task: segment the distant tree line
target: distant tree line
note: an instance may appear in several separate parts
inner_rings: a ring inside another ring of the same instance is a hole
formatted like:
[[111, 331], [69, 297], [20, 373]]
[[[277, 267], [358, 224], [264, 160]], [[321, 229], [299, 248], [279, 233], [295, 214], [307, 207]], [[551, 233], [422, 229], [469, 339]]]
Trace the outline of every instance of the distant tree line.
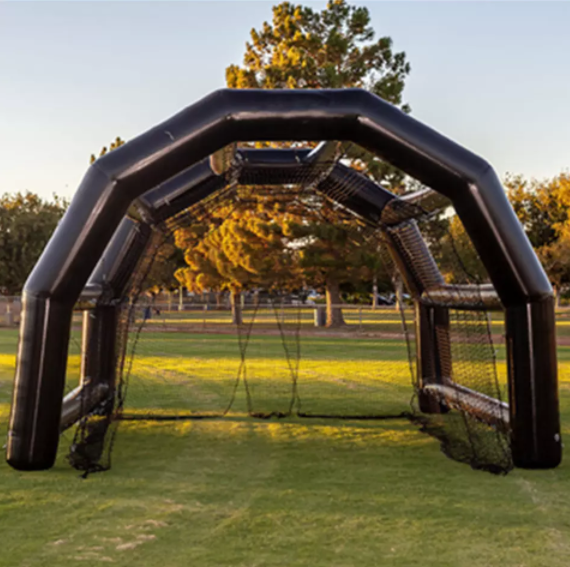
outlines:
[[15, 295], [20, 293], [28, 276], [68, 206], [67, 200], [54, 196], [53, 200], [45, 200], [32, 192], [7, 194], [0, 197], [0, 293], [4, 295]]

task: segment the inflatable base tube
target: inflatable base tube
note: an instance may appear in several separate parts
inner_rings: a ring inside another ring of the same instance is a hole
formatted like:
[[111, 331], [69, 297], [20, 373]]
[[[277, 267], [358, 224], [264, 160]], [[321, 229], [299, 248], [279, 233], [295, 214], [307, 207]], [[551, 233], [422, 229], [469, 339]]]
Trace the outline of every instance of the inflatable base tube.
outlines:
[[543, 301], [520, 306], [507, 308], [505, 317], [507, 341], [511, 436], [511, 446], [514, 465], [521, 468], [551, 468], [559, 465], [562, 457], [557, 380], [557, 371], [554, 298], [549, 298]]
[[[55, 376], [51, 375], [49, 380], [44, 379], [45, 374], [39, 366], [67, 368], [67, 350], [57, 346], [60, 341], [67, 345], [69, 341], [71, 316], [73, 306], [51, 301], [46, 298], [24, 293], [23, 298], [22, 321], [18, 352], [18, 361], [7, 445], [7, 461], [12, 467], [22, 470], [41, 470], [51, 468], [55, 461], [58, 443], [65, 377], [65, 373]], [[34, 376], [35, 380], [26, 380], [24, 376]]]

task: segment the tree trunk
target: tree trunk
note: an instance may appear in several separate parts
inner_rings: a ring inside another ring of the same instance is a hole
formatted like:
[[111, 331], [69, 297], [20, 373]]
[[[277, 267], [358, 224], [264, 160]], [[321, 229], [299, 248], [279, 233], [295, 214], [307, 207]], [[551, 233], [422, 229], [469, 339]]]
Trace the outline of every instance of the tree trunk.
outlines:
[[6, 319], [5, 324], [8, 326], [13, 326], [14, 322], [14, 318], [13, 314], [12, 303], [13, 299], [10, 295], [6, 300]]
[[397, 274], [394, 278], [395, 293], [396, 301], [396, 305], [399, 310], [402, 311], [404, 310], [403, 293], [403, 282], [402, 278]]
[[230, 295], [231, 307], [232, 319], [232, 323], [236, 325], [242, 325], [242, 312], [241, 297], [240, 299], [241, 294], [238, 292], [234, 292], [232, 291]]
[[339, 285], [337, 281], [330, 279], [326, 281], [326, 294], [327, 314], [326, 327], [338, 327], [344, 325], [342, 310], [339, 306], [341, 302]]
[[218, 310], [222, 308], [223, 292], [221, 291], [216, 291], [215, 295], [216, 303], [216, 309]]
[[373, 292], [372, 307], [375, 310], [378, 306], [378, 293], [377, 276], [375, 275], [373, 279], [372, 294]]
[[553, 290], [555, 302], [555, 307], [556, 309], [560, 308], [561, 302], [561, 288], [560, 290], [558, 286], [553, 286]]

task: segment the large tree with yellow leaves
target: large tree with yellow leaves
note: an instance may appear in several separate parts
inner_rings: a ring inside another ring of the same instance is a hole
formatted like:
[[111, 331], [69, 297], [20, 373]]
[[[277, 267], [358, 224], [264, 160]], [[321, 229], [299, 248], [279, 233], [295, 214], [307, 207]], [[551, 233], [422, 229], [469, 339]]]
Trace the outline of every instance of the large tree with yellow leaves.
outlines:
[[[271, 199], [271, 190], [257, 189], [236, 205], [221, 207], [209, 215], [208, 221], [176, 232], [176, 244], [184, 250], [187, 266], [177, 272], [178, 280], [192, 290], [231, 290], [233, 300], [235, 322], [240, 321], [236, 298], [239, 291], [256, 287], [285, 289], [304, 285], [321, 289], [327, 297], [327, 326], [342, 325], [341, 290], [343, 285], [385, 276], [375, 243], [371, 245], [366, 231], [355, 221], [337, 213], [325, 200], [314, 195], [307, 201], [296, 199], [293, 187], [289, 201], [277, 205]], [[367, 8], [354, 6], [343, 0], [334, 0], [321, 11], [287, 2], [273, 6], [273, 21], [252, 30], [246, 48], [242, 66], [230, 65], [226, 70], [227, 86], [233, 88], [335, 88], [358, 87], [365, 88], [407, 111], [402, 98], [405, 78], [411, 70], [404, 53], [394, 51], [390, 37], [376, 38]], [[376, 180], [392, 187], [400, 186], [403, 177], [398, 171], [361, 148], [350, 147], [345, 151], [355, 167], [366, 170]], [[287, 200], [287, 187], [281, 190]]]
[[184, 251], [185, 267], [176, 271], [176, 277], [181, 284], [194, 291], [213, 290], [230, 292], [234, 323], [241, 324], [238, 296], [242, 291], [257, 288], [273, 289], [283, 291], [302, 284], [296, 256], [297, 251], [290, 246], [291, 240], [284, 232], [284, 226], [292, 214], [287, 208], [287, 203], [270, 198], [257, 198], [246, 207], [236, 205], [236, 201], [250, 200], [252, 191], [246, 187], [239, 189], [237, 194], [211, 210], [204, 221], [191, 223], [186, 227], [175, 231], [175, 244]]
[[528, 180], [520, 176], [508, 176], [505, 183], [510, 201], [542, 263], [554, 288], [558, 301], [561, 297], [561, 293], [567, 290], [570, 282], [570, 174], [563, 173], [550, 179], [542, 180]]
[[[410, 108], [403, 102], [403, 92], [406, 78], [410, 72], [410, 65], [404, 52], [394, 52], [392, 39], [388, 36], [376, 37], [368, 9], [351, 5], [345, 0], [333, 0], [321, 11], [316, 11], [309, 7], [283, 2], [273, 7], [272, 23], [264, 22], [260, 29], [252, 29], [247, 43], [242, 66], [230, 65], [226, 70], [226, 85], [231, 88], [345, 88], [358, 87], [366, 89], [407, 112]], [[348, 151], [349, 155], [376, 180], [395, 188], [401, 186], [402, 176], [400, 172], [361, 148], [351, 147]]]
[[[377, 38], [367, 8], [351, 5], [345, 0], [333, 0], [321, 11], [285, 1], [273, 7], [272, 23], [264, 22], [260, 29], [252, 29], [247, 43], [242, 66], [230, 65], [226, 70], [227, 86], [234, 88], [364, 88], [408, 112], [409, 108], [403, 101], [403, 90], [410, 67], [404, 52], [394, 52], [391, 38], [384, 36]], [[327, 294], [327, 326], [336, 326], [343, 323], [341, 309], [333, 307], [341, 302], [340, 290], [342, 285], [364, 279], [377, 279], [385, 274], [376, 248], [354, 222], [337, 217], [329, 211], [325, 219], [308, 211], [302, 220], [298, 219], [289, 226], [289, 235], [297, 238], [298, 261], [307, 284], [322, 288]], [[399, 171], [375, 156], [356, 146], [344, 146], [345, 154], [356, 168], [366, 170], [371, 177], [386, 186], [396, 189], [402, 185], [402, 176]]]

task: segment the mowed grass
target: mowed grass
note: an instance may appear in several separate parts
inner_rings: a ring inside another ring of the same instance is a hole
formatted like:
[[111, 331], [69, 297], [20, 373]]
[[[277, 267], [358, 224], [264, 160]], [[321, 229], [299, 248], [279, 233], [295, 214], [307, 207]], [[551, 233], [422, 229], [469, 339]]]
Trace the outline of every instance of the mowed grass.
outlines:
[[[124, 422], [119, 429], [111, 471], [82, 479], [64, 460], [71, 433], [64, 436], [56, 468], [45, 472], [19, 473], [0, 463], [0, 565], [34, 567], [42, 565], [199, 566], [392, 566], [549, 567], [568, 566], [570, 559], [570, 467], [565, 463], [551, 471], [514, 471], [504, 478], [476, 471], [443, 457], [437, 442], [404, 420], [374, 421], [314, 420], [256, 420], [244, 417], [245, 395], [241, 387], [229, 416], [221, 419], [168, 423]], [[339, 411], [380, 403], [383, 409], [405, 409], [410, 391], [405, 346], [402, 342], [356, 338], [312, 337], [303, 341], [299, 389], [303, 405]], [[145, 333], [138, 350], [131, 393], [133, 410], [162, 406], [183, 411], [219, 407], [226, 398], [239, 365], [239, 350], [234, 335]], [[279, 337], [253, 335], [248, 348], [248, 380], [260, 404], [281, 407], [289, 398], [291, 376]], [[15, 331], [0, 330], [0, 431], [5, 436], [17, 338]], [[563, 434], [570, 434], [570, 348], [559, 348]], [[70, 356], [71, 384], [80, 366], [75, 345]]]

